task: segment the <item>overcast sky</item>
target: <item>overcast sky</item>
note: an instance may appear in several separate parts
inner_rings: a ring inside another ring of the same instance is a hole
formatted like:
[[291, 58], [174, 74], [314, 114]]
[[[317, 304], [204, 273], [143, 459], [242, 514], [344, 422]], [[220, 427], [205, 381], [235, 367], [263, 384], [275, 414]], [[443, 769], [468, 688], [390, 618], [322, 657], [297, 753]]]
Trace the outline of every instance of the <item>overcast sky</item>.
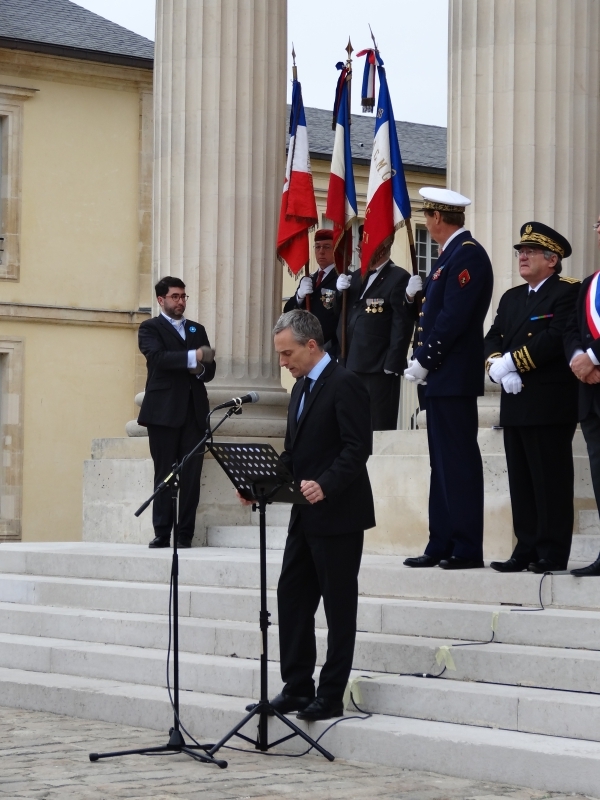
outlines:
[[[368, 25], [372, 26], [387, 72], [395, 117], [399, 120], [445, 126], [447, 119], [447, 68], [448, 0], [311, 0], [288, 0], [288, 52], [293, 40], [305, 106], [331, 109], [337, 77], [336, 62], [344, 59], [349, 35], [356, 53], [372, 45]], [[155, 0], [78, 0], [78, 4], [154, 40], [154, 16]], [[353, 113], [361, 113], [360, 96], [364, 59], [354, 59]]]

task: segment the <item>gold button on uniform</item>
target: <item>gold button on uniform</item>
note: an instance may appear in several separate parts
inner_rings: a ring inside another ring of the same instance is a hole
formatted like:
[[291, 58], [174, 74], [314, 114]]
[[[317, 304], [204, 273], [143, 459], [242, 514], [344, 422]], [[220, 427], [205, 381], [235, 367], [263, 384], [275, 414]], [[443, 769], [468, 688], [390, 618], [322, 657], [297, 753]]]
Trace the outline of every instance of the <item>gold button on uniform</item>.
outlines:
[[423, 346], [423, 343], [419, 341], [417, 344], [419, 346]]
[[424, 330], [423, 329], [422, 327], [418, 327], [418, 331], [420, 332]]
[[532, 333], [530, 332], [526, 335], [529, 337], [533, 336], [532, 335]]

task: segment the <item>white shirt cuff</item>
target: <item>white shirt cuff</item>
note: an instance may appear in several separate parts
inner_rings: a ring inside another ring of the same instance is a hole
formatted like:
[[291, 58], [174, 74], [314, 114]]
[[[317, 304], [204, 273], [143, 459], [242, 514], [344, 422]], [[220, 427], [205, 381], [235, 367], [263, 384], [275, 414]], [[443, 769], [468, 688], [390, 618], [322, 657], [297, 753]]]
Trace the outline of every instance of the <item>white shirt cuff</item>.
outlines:
[[596, 366], [600, 366], [600, 362], [596, 356], [591, 348], [588, 348], [586, 352], [590, 359]]
[[197, 367], [197, 362], [196, 349], [190, 350], [188, 352], [187, 369], [193, 369]]
[[571, 366], [574, 359], [578, 356], [584, 354], [583, 350], [578, 348], [573, 354], [571, 359], [569, 363], [569, 366]]

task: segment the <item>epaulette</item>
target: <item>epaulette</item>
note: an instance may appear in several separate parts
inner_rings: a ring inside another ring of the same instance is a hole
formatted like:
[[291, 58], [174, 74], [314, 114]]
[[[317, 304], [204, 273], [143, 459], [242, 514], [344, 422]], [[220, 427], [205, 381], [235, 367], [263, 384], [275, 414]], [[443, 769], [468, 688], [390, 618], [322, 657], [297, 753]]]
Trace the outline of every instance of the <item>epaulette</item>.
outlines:
[[476, 243], [477, 242], [470, 241], [466, 241], [462, 243], [462, 246], [469, 245], [477, 246]]
[[582, 282], [578, 279], [567, 276], [560, 276], [558, 280], [572, 284], [578, 284]]

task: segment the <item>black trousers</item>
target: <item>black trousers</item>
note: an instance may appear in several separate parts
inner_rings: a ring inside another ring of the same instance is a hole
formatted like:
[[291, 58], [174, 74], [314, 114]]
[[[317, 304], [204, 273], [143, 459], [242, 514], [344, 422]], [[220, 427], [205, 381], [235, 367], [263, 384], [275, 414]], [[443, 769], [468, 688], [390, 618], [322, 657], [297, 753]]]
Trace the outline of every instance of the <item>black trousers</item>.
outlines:
[[[149, 444], [154, 466], [154, 483], [155, 489], [169, 473], [173, 464], [180, 461], [200, 440], [203, 434], [195, 415], [191, 397], [183, 426], [175, 428], [158, 425], [148, 425]], [[194, 456], [184, 467], [181, 473], [179, 496], [179, 542], [191, 542], [194, 534], [196, 512], [200, 496], [200, 479], [203, 461], [203, 456]], [[173, 525], [173, 517], [171, 492], [168, 488], [153, 500], [153, 523], [156, 536], [169, 539]]]
[[518, 542], [512, 555], [520, 561], [536, 561], [540, 559], [548, 559], [564, 569], [567, 565], [573, 532], [574, 512], [573, 502], [574, 492], [574, 472], [572, 444], [576, 423], [559, 425], [529, 426], [510, 426], [504, 428], [504, 440], [508, 472], [514, 531]]
[[588, 453], [593, 487], [597, 505], [600, 510], [600, 403], [594, 402], [593, 408], [585, 419], [581, 421], [581, 426], [586, 442]]
[[296, 696], [313, 697], [316, 691], [313, 676], [316, 663], [315, 614], [322, 596], [328, 627], [327, 652], [326, 661], [321, 671], [317, 695], [332, 701], [341, 700], [351, 671], [355, 643], [358, 594], [358, 575], [362, 553], [364, 535], [362, 531], [333, 536], [312, 536], [305, 529], [298, 518], [288, 533], [278, 587], [278, 604], [281, 675], [285, 685], [284, 692]]
[[381, 373], [357, 373], [356, 374], [369, 393], [371, 415], [373, 430], [395, 430], [397, 426], [400, 394], [400, 376]]
[[482, 460], [477, 440], [478, 424], [477, 397], [450, 396], [446, 397], [428, 397], [425, 403], [427, 418], [427, 431], [431, 470], [429, 504], [429, 521], [430, 537], [425, 553], [436, 558], [448, 558], [452, 556], [473, 560], [483, 560], [483, 530], [484, 488]]

